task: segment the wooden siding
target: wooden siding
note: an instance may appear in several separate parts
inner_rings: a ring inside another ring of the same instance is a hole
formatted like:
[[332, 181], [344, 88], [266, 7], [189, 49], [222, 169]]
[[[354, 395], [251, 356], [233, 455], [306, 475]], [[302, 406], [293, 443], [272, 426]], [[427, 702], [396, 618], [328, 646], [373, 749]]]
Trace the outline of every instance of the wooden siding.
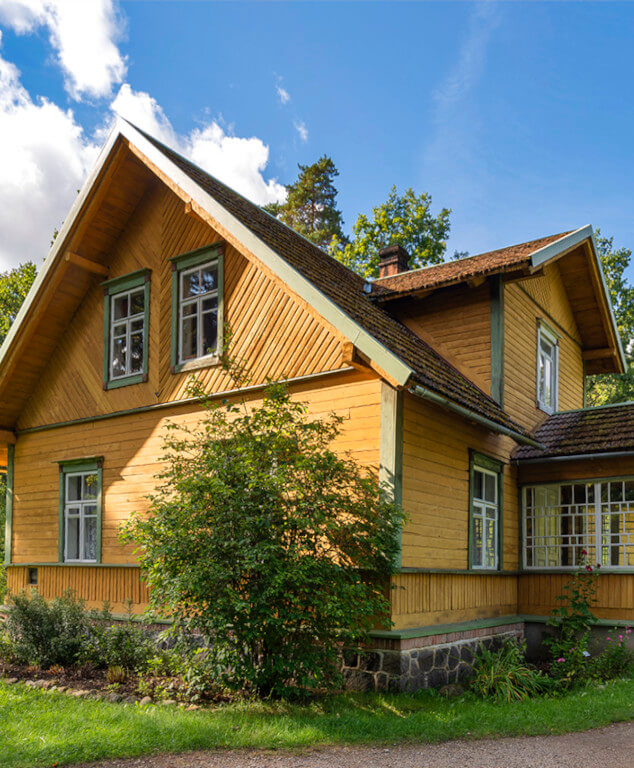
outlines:
[[[170, 257], [218, 241], [218, 235], [198, 218], [186, 215], [182, 201], [162, 186], [153, 186], [146, 194], [112, 250], [110, 276], [115, 277], [143, 268], [151, 268], [149, 382], [103, 391], [103, 292], [96, 278], [59, 343], [39, 383], [19, 418], [18, 428], [23, 429], [185, 398], [188, 380], [194, 376], [202, 382], [208, 392], [226, 391], [236, 386], [219, 365], [207, 366], [192, 373], [170, 374], [171, 315], [171, 268]], [[231, 354], [248, 362], [254, 384], [269, 378], [289, 378], [342, 368], [342, 338], [299, 298], [291, 294], [285, 286], [269, 277], [232, 247], [228, 245], [225, 256], [225, 320], [234, 332]]]
[[[592, 611], [598, 619], [634, 620], [634, 574], [603, 573], [599, 576], [597, 584], [596, 602], [592, 607]], [[549, 615], [553, 609], [562, 603], [555, 598], [564, 593], [564, 586], [570, 579], [570, 574], [524, 574], [519, 577], [518, 600], [518, 612], [527, 615]]]
[[617, 457], [609, 459], [597, 459], [550, 461], [532, 464], [520, 464], [518, 470], [518, 483], [525, 484], [547, 482], [562, 482], [570, 480], [581, 480], [597, 478], [634, 476], [634, 456], [628, 457]]
[[544, 276], [507, 285], [505, 292], [505, 410], [523, 426], [533, 429], [547, 418], [547, 414], [537, 408], [537, 334], [538, 320], [542, 319], [549, 324], [560, 334], [559, 345], [559, 411], [583, 407], [583, 364], [581, 342], [560, 276], [556, 265], [551, 265]]
[[[154, 476], [159, 469], [164, 426], [169, 421], [192, 425], [199, 421], [201, 411], [197, 405], [183, 404], [168, 408], [20, 435], [16, 445], [14, 496], [13, 551], [12, 563], [56, 563], [58, 559], [58, 518], [59, 502], [58, 461], [99, 455], [104, 457], [103, 472], [102, 563], [112, 565], [134, 563], [133, 546], [121, 544], [118, 539], [119, 526], [133, 510], [147, 509], [147, 495], [155, 486]], [[292, 387], [294, 396], [307, 403], [310, 415], [323, 417], [334, 411], [344, 418], [341, 434], [335, 444], [337, 450], [350, 452], [353, 457], [376, 472], [379, 464], [380, 380], [355, 371], [344, 374], [334, 374], [318, 382], [305, 382]], [[261, 393], [251, 393], [248, 399], [255, 403], [261, 398]]]
[[513, 575], [495, 574], [489, 575], [463, 574], [401, 573], [392, 579], [392, 618], [395, 630], [509, 615], [517, 613], [517, 577]]
[[[38, 567], [38, 578], [37, 591], [48, 600], [61, 595], [67, 589], [72, 589], [77, 597], [85, 601], [87, 608], [101, 609], [106, 598], [110, 604], [110, 610], [115, 613], [127, 612], [129, 606], [135, 612], [140, 612], [148, 601], [147, 590], [140, 578], [140, 568], [106, 567], [86, 567], [80, 566], [48, 565]], [[28, 567], [11, 566], [7, 570], [7, 585], [10, 592], [15, 594], [23, 589], [28, 591], [30, 587], [28, 583]]]
[[503, 564], [505, 569], [517, 568], [518, 553], [517, 492], [515, 467], [508, 464], [510, 452], [514, 445], [512, 440], [491, 433], [413, 395], [406, 395], [404, 403], [403, 507], [410, 516], [402, 535], [403, 549], [403, 567], [457, 569], [468, 569], [469, 476], [470, 448], [506, 463], [504, 474], [504, 507]]
[[491, 381], [491, 330], [490, 291], [487, 283], [477, 288], [462, 285], [455, 288], [449, 288], [421, 299], [404, 302], [402, 311], [397, 312], [399, 319], [453, 364], [465, 375], [480, 386], [485, 392], [490, 393]]

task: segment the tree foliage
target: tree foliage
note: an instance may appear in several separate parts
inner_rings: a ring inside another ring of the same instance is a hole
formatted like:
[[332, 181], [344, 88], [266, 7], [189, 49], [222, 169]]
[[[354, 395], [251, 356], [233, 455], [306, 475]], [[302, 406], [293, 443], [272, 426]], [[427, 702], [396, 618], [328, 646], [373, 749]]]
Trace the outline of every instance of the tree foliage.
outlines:
[[394, 185], [385, 203], [373, 208], [371, 217], [361, 214], [355, 223], [351, 240], [347, 243], [334, 238], [329, 252], [360, 275], [378, 277], [379, 250], [392, 244], [401, 245], [410, 255], [410, 269], [443, 262], [450, 226], [450, 209], [443, 208], [435, 217], [431, 212], [432, 197], [426, 192], [416, 194], [411, 187], [403, 195], [399, 195]]
[[147, 515], [134, 514], [124, 529], [123, 539], [136, 542], [153, 609], [173, 616], [176, 631], [194, 630], [210, 642], [209, 654], [223, 682], [234, 687], [251, 689], [261, 695], [281, 696], [337, 684], [341, 647], [358, 643], [376, 622], [386, 624], [388, 605], [386, 583], [397, 553], [397, 533], [404, 517], [399, 507], [391, 503], [373, 476], [349, 458], [336, 454], [331, 447], [342, 419], [310, 420], [303, 404], [293, 401], [284, 386], [270, 385], [261, 404], [231, 403], [213, 405], [196, 389], [205, 406], [204, 416], [196, 427], [171, 424], [165, 442], [165, 463]]
[[604, 237], [597, 229], [595, 236], [597, 246], [613, 308], [617, 325], [627, 362], [627, 371], [623, 374], [596, 375], [588, 377], [587, 398], [587, 405], [601, 405], [634, 400], [634, 357], [632, 347], [634, 339], [634, 287], [629, 282], [625, 273], [631, 262], [631, 250], [623, 247], [615, 249], [612, 237]]
[[343, 220], [342, 215], [336, 206], [337, 191], [334, 185], [334, 180], [339, 173], [332, 159], [325, 155], [311, 165], [298, 164], [299, 174], [296, 182], [286, 186], [287, 198], [284, 203], [273, 203], [265, 207], [267, 211], [320, 247], [326, 249], [334, 237], [345, 240], [342, 229]]
[[0, 343], [3, 342], [36, 276], [36, 267], [32, 262], [27, 262], [22, 265], [0, 275]]

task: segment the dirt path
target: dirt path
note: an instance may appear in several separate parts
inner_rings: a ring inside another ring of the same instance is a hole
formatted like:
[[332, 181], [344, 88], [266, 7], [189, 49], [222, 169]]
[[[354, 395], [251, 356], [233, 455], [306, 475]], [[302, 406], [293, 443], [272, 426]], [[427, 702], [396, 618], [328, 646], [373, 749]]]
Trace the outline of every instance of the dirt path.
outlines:
[[337, 747], [299, 753], [242, 751], [208, 751], [177, 755], [166, 755], [92, 763], [90, 768], [211, 768], [466, 768], [578, 768], [585, 765], [595, 768], [634, 768], [634, 722], [609, 726], [602, 729], [573, 734], [472, 741], [456, 741], [433, 745], [405, 745], [389, 747]]

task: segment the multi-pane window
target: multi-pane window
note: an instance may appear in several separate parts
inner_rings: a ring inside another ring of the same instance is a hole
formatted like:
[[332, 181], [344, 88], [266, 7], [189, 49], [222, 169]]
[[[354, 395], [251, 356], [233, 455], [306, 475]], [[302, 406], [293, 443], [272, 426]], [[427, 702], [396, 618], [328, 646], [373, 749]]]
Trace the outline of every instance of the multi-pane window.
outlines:
[[604, 567], [634, 567], [634, 477], [625, 479], [529, 486], [524, 489], [524, 564], [526, 568], [557, 568], [576, 567], [583, 563], [599, 563]]
[[482, 466], [483, 461], [476, 458], [471, 466], [471, 567], [478, 569], [497, 569], [499, 565], [500, 488], [500, 473], [492, 460], [486, 462], [488, 467]]
[[64, 473], [63, 505], [64, 511], [64, 561], [71, 562], [97, 562], [98, 522], [98, 505], [100, 492], [99, 483], [99, 474], [96, 470], [76, 472], [69, 471]]
[[557, 410], [558, 386], [558, 349], [557, 336], [546, 326], [540, 325], [538, 329], [537, 345], [538, 349], [537, 358], [537, 403], [540, 408], [548, 413], [552, 413]]
[[141, 288], [116, 294], [110, 297], [111, 304], [110, 313], [110, 379], [114, 380], [142, 373], [144, 360], [144, 346], [146, 342], [145, 315], [145, 288]]
[[219, 298], [218, 281], [218, 263], [214, 261], [180, 271], [179, 310], [179, 358], [181, 363], [215, 354], [218, 347], [218, 302]]

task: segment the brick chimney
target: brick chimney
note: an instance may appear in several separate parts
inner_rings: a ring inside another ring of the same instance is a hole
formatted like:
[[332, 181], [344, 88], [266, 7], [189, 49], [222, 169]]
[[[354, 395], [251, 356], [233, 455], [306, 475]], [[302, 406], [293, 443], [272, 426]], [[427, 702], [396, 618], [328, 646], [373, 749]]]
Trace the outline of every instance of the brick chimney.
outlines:
[[409, 254], [404, 248], [397, 244], [393, 244], [379, 251], [379, 278], [391, 276], [400, 273], [408, 271]]

